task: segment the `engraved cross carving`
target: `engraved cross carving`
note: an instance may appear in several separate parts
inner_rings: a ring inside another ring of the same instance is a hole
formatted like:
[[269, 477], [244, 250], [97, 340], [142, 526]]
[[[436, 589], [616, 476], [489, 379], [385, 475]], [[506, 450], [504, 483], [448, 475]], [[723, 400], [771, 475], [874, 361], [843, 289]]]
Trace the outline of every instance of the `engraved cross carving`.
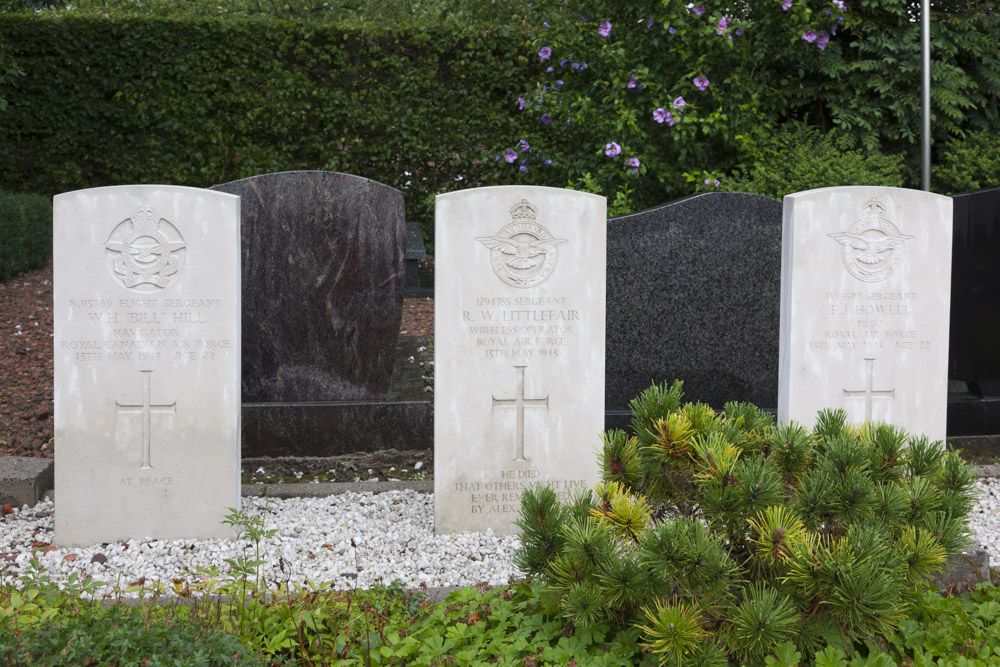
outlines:
[[151, 378], [152, 370], [140, 370], [142, 383], [142, 396], [141, 403], [135, 404], [124, 403], [116, 401], [116, 414], [141, 414], [143, 426], [141, 463], [139, 469], [152, 469], [150, 458], [150, 424], [152, 412], [175, 414], [176, 401], [169, 404], [157, 404], [151, 403]]
[[492, 408], [501, 407], [516, 407], [516, 455], [514, 461], [529, 461], [524, 455], [524, 407], [543, 407], [548, 410], [548, 396], [533, 399], [525, 398], [524, 389], [525, 365], [515, 366], [517, 373], [517, 393], [514, 399], [498, 399], [493, 395]]
[[885, 398], [894, 399], [894, 389], [882, 390], [873, 390], [874, 358], [866, 358], [866, 385], [864, 390], [843, 390], [843, 394], [844, 398], [865, 398], [865, 421], [870, 423], [871, 419], [872, 403], [873, 398]]

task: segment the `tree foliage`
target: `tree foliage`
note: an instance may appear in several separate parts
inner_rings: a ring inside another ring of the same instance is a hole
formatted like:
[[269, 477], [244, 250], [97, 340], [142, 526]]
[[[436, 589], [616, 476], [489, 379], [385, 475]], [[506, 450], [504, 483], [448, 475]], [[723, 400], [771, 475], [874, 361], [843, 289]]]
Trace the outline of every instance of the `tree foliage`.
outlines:
[[[606, 195], [613, 214], [646, 208], [695, 191], [742, 188], [780, 193], [833, 182], [918, 184], [920, 52], [916, 2], [905, 0], [641, 0], [625, 3], [609, 0], [419, 0], [236, 0], [179, 3], [168, 0], [78, 0], [72, 3], [0, 2], [0, 98], [10, 104], [0, 128], [0, 187], [46, 193], [124, 182], [161, 182], [203, 186], [270, 171], [331, 168], [373, 178], [404, 190], [410, 217], [420, 220], [429, 237], [433, 195], [461, 187], [519, 183], [578, 188]], [[944, 169], [940, 188], [954, 192], [989, 181], [994, 151], [988, 152], [982, 177], [959, 156], [980, 133], [1000, 134], [1000, 14], [991, 3], [933, 2], [934, 158]], [[777, 155], [799, 161], [804, 170], [773, 169]], [[802, 134], [801, 122], [819, 134]]]

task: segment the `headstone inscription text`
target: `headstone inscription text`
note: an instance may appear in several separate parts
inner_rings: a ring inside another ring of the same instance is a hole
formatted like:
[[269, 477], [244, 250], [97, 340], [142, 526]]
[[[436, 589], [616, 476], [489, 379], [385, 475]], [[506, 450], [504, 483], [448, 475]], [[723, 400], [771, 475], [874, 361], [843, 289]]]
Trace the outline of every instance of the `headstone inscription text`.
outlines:
[[589, 489], [598, 479], [596, 448], [603, 425], [605, 282], [605, 203], [602, 197], [550, 188], [509, 186], [455, 192], [437, 197], [435, 332], [435, 531], [440, 534], [489, 528], [499, 533], [511, 533], [519, 515], [521, 490], [547, 484], [565, 499], [571, 491]]
[[117, 186], [61, 194], [54, 199], [55, 432], [57, 445], [55, 483], [60, 501], [55, 523], [57, 544], [82, 545], [134, 538], [200, 538], [232, 534], [219, 523], [228, 508], [239, 505], [240, 338], [239, 197], [199, 189], [167, 186]]
[[897, 188], [845, 187], [820, 189], [787, 196], [784, 201], [779, 401], [778, 420], [796, 420], [812, 426], [820, 408], [844, 408], [851, 422], [886, 421], [939, 441], [945, 438], [947, 399], [948, 328], [951, 266], [951, 199], [939, 195]]

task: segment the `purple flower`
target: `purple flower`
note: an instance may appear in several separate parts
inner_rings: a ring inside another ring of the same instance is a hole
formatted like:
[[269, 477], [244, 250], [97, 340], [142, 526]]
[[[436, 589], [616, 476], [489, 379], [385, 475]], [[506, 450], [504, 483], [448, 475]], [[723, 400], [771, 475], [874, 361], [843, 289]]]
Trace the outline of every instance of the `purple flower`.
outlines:
[[530, 146], [528, 142], [524, 139], [519, 140], [519, 147], [520, 145], [521, 152], [529, 152], [530, 150]]
[[632, 73], [628, 82], [627, 87], [630, 89], [636, 88], [638, 84], [638, 80], [635, 74]]
[[519, 169], [521, 173], [527, 173], [528, 170], [526, 166], [522, 165]]
[[548, 23], [547, 22], [543, 22], [543, 27], [548, 28], [550, 27]]
[[705, 179], [703, 184], [706, 186], [712, 185], [711, 184], [711, 179]]
[[734, 32], [735, 35], [737, 36], [741, 36], [744, 34], [744, 30], [741, 28], [737, 28]]
[[782, 5], [782, 9], [783, 11], [787, 11], [792, 6], [793, 2], [793, 0], [783, 0]]
[[548, 73], [552, 73], [554, 71], [554, 67], [550, 66], [548, 67], [547, 67], [545, 71]]
[[812, 43], [817, 40], [818, 36], [813, 30], [810, 29], [805, 31], [801, 37], [802, 40]]
[[686, 102], [682, 96], [678, 96], [673, 102], [673, 107], [676, 109], [682, 109], [686, 104]]
[[552, 164], [552, 160], [547, 158], [542, 162], [546, 165], [550, 165]]
[[552, 51], [550, 47], [545, 46], [540, 49], [537, 53], [541, 61], [545, 61], [549, 59], [552, 55]]
[[680, 116], [674, 116], [668, 112], [666, 115], [666, 121], [668, 126], [672, 126], [680, 122], [681, 118]]
[[564, 85], [564, 81], [560, 79], [555, 81], [554, 86], [556, 88], [558, 88]]
[[543, 125], [547, 125], [551, 124], [552, 120], [551, 116], [547, 114], [543, 113], [540, 117], [539, 119], [540, 121]]
[[639, 158], [635, 157], [630, 157], [625, 163], [626, 166], [633, 167], [637, 167], [641, 164]]
[[693, 10], [694, 14], [700, 16], [706, 13], [706, 9], [704, 5], [705, 4], [703, 4], [693, 8]]
[[526, 99], [522, 97], [518, 97], [517, 102], [518, 102], [519, 110], [524, 110], [527, 104], [527, 100]]
[[728, 22], [727, 17], [723, 16], [717, 24], [717, 34], [721, 36], [728, 27]]
[[495, 156], [495, 162], [499, 162], [501, 158], [502, 157], [498, 154], [496, 155]]
[[652, 113], [655, 122], [659, 123], [663, 123], [670, 115], [664, 108], [656, 108]]
[[612, 28], [612, 23], [605, 21], [600, 24], [598, 31], [599, 35], [603, 37], [607, 37], [610, 35]]
[[668, 33], [671, 34], [675, 34], [676, 30], [674, 27], [669, 27], [668, 29]]
[[648, 29], [652, 28], [655, 23], [655, 19], [651, 17], [647, 19], [647, 29]]
[[562, 59], [560, 62], [560, 66], [564, 68], [567, 66], [568, 62], [568, 60], [566, 59]]
[[832, 4], [840, 10], [843, 11], [847, 11], [846, 3], [842, 0], [832, 0]]
[[710, 83], [708, 79], [701, 75], [697, 75], [693, 80], [693, 83], [699, 90], [704, 91], [709, 87]]
[[606, 144], [605, 150], [605, 154], [610, 157], [614, 157], [620, 154], [622, 149], [621, 149], [620, 145], [613, 141]]
[[580, 63], [578, 63], [574, 62], [573, 64], [572, 62], [572, 68], [578, 70], [581, 68]]
[[816, 43], [817, 47], [821, 50], [825, 50], [826, 47], [830, 40], [830, 35], [825, 31], [821, 31], [818, 35]]
[[506, 162], [511, 164], [515, 162], [517, 158], [517, 153], [512, 149], [508, 148], [504, 153], [504, 158]]

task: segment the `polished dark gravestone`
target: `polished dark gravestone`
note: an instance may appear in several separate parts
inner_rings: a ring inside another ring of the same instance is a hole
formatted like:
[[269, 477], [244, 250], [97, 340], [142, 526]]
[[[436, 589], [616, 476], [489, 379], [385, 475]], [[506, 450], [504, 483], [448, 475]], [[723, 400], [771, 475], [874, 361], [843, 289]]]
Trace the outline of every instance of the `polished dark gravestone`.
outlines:
[[677, 379], [684, 380], [685, 401], [700, 401], [720, 410], [727, 401], [748, 401], [768, 410], [777, 408], [782, 204], [777, 200], [753, 194], [721, 192], [695, 195], [655, 209], [607, 220], [606, 424], [610, 427], [628, 426], [628, 403], [653, 382]]
[[405, 266], [404, 297], [409, 298], [434, 298], [432, 277], [429, 281], [421, 269], [421, 263], [427, 259], [426, 247], [424, 243], [418, 223], [414, 222], [407, 222], [405, 238]]
[[1000, 260], [1000, 187], [953, 196], [953, 213], [952, 284], [949, 356], [949, 380], [964, 382], [968, 390], [964, 396], [954, 396], [949, 404], [948, 431], [950, 435], [980, 435], [1000, 433]]
[[429, 402], [419, 405], [387, 400], [397, 349], [402, 308], [404, 267], [404, 206], [401, 192], [368, 179], [333, 172], [297, 171], [262, 175], [218, 185], [211, 189], [241, 196], [242, 226], [242, 320], [243, 342], [242, 379], [242, 456], [320, 456], [382, 448], [426, 448], [430, 442]]

